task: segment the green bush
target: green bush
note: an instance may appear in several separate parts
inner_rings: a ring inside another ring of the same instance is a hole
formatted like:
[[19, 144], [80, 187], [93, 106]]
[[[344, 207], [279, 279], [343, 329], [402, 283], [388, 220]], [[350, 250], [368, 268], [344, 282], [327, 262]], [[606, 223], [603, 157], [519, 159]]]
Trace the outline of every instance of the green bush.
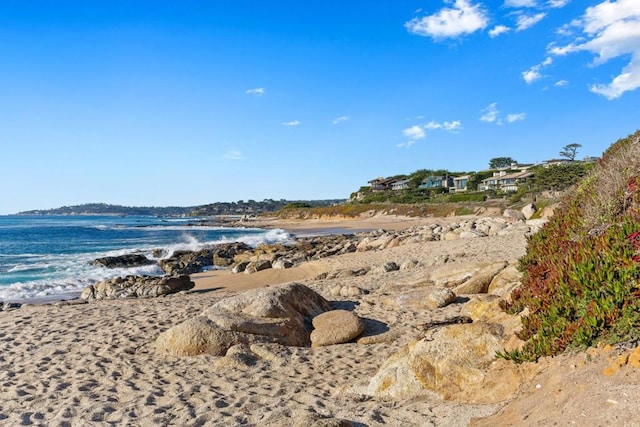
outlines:
[[555, 355], [567, 349], [591, 345], [598, 341], [615, 342], [640, 338], [640, 242], [640, 131], [614, 144], [605, 154], [593, 171], [568, 194], [545, 227], [529, 239], [527, 253], [519, 262], [524, 275], [522, 286], [512, 293], [511, 301], [502, 304], [503, 309], [514, 314], [528, 308], [528, 314], [522, 318], [523, 329], [517, 335], [526, 342], [522, 349], [498, 354], [503, 357], [519, 362], [536, 360], [542, 356]]

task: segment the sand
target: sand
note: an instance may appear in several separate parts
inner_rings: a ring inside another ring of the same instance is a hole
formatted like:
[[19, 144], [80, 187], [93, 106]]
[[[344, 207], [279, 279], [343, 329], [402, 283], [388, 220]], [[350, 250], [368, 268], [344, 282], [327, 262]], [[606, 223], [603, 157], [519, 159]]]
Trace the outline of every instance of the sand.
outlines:
[[[408, 244], [380, 251], [348, 254], [312, 262], [284, 271], [268, 270], [249, 275], [217, 271], [193, 275], [198, 287], [190, 292], [157, 299], [100, 301], [87, 304], [26, 306], [0, 315], [0, 425], [47, 425], [74, 426], [99, 425], [154, 426], [308, 426], [319, 418], [347, 419], [357, 426], [464, 426], [473, 419], [486, 417], [502, 409], [504, 404], [466, 404], [444, 401], [435, 394], [403, 401], [362, 395], [353, 391], [367, 383], [386, 359], [422, 333], [420, 328], [434, 313], [392, 309], [370, 300], [371, 295], [348, 298], [331, 297], [327, 291], [334, 285], [354, 285], [373, 291], [383, 286], [396, 287], [420, 282], [441, 256], [472, 261], [506, 260], [512, 263], [525, 253], [525, 236], [511, 236]], [[161, 332], [201, 312], [217, 300], [253, 287], [289, 282], [300, 281], [334, 302], [336, 307], [351, 309], [366, 320], [368, 328], [393, 331], [400, 338], [393, 342], [365, 345], [352, 343], [313, 349], [264, 344], [265, 351], [274, 356], [270, 363], [235, 364], [224, 358], [205, 355], [180, 358], [157, 354], [153, 343]], [[319, 273], [380, 265], [388, 261], [402, 262], [407, 259], [418, 259], [425, 266], [414, 270], [330, 280], [315, 280]], [[521, 425], [523, 411], [536, 411], [535, 406], [509, 413], [507, 406], [504, 417], [487, 425]], [[380, 228], [381, 223], [369, 221], [365, 224], [348, 223], [355, 229]], [[415, 220], [400, 220], [397, 227], [416, 225]], [[299, 227], [296, 232], [322, 227], [323, 223], [313, 223], [309, 228]], [[451, 314], [459, 310], [458, 303], [445, 308]], [[327, 228], [345, 228], [345, 224], [326, 223]], [[422, 223], [439, 220], [423, 219]]]

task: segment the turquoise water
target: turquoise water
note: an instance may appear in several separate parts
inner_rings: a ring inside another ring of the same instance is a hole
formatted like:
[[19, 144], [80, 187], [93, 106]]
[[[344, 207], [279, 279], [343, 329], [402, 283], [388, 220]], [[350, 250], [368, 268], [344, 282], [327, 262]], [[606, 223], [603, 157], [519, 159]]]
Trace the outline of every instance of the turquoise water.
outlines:
[[289, 235], [281, 230], [271, 230], [199, 226], [194, 218], [119, 217], [109, 216], [0, 216], [0, 301], [11, 301], [56, 296], [63, 297], [68, 294], [78, 292], [86, 285], [117, 276], [132, 274], [162, 275], [162, 271], [156, 265], [126, 269], [107, 269], [89, 264], [94, 258], [140, 252], [153, 260], [153, 250], [164, 249], [165, 256], [176, 250], [195, 250], [211, 244], [234, 241], [241, 241], [251, 245], [256, 245], [263, 242], [273, 243], [288, 240]]

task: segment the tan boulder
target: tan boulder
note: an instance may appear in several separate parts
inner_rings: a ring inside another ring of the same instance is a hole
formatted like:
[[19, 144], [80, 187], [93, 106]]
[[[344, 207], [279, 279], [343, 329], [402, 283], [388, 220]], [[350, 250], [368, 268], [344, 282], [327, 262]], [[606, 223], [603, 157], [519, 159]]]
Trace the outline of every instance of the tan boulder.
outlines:
[[495, 359], [496, 352], [502, 350], [503, 330], [501, 326], [496, 324], [479, 322], [480, 323], [460, 324], [434, 329], [424, 338], [410, 344], [400, 352], [390, 357], [382, 366], [367, 386], [367, 393], [378, 396], [385, 396], [404, 399], [427, 394], [432, 390], [446, 397], [469, 388], [481, 388], [485, 377], [484, 372]]
[[220, 356], [225, 355], [228, 349], [233, 345], [237, 343], [250, 342], [249, 337], [244, 334], [224, 330], [218, 327], [209, 320], [202, 317], [195, 317], [175, 326], [160, 334], [156, 340], [155, 345], [157, 351], [167, 353], [174, 356], [192, 356], [202, 354], [210, 354], [216, 356]]
[[228, 348], [236, 344], [249, 343], [278, 343], [288, 345], [306, 346], [310, 344], [309, 332], [305, 326], [305, 321], [331, 308], [330, 304], [321, 296], [302, 284], [290, 283], [280, 286], [249, 290], [238, 295], [221, 300], [206, 310], [199, 316], [177, 325], [162, 333], [156, 340], [156, 347], [158, 351], [180, 356], [188, 356], [206, 353], [218, 356], [225, 354]]
[[488, 288], [487, 293], [502, 296], [509, 294], [518, 286], [520, 285], [522, 278], [522, 274], [515, 265], [509, 265], [497, 274], [492, 280]]
[[401, 308], [415, 310], [442, 308], [452, 303], [456, 300], [456, 295], [451, 289], [445, 288], [438, 288], [436, 289], [430, 289], [418, 290], [401, 294], [394, 297], [390, 297], [382, 300], [384, 303], [396, 306]]
[[481, 262], [471, 263], [448, 263], [436, 269], [431, 273], [430, 278], [436, 285], [442, 287], [453, 288], [455, 293], [459, 295], [463, 294], [486, 293], [491, 282], [495, 276], [507, 266], [507, 262], [486, 263]]
[[343, 343], [351, 341], [361, 335], [364, 331], [364, 323], [362, 319], [353, 312], [345, 310], [331, 310], [323, 313], [313, 318], [312, 322], [314, 329], [311, 334], [311, 339], [312, 347], [317, 347]]

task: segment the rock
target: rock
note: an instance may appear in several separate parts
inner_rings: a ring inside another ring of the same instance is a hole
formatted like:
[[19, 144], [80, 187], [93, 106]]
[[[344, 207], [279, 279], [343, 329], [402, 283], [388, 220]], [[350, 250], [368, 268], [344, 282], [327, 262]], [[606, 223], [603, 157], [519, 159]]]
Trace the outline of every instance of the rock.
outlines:
[[313, 318], [312, 323], [314, 327], [310, 337], [311, 339], [312, 347], [317, 347], [344, 343], [353, 340], [362, 334], [364, 330], [364, 323], [361, 318], [352, 312], [345, 310], [333, 310], [322, 313]]
[[521, 209], [521, 212], [526, 220], [528, 220], [537, 212], [537, 208], [535, 204], [531, 203], [526, 205]]
[[507, 262], [498, 262], [496, 263], [448, 263], [436, 269], [431, 273], [430, 278], [438, 287], [445, 287], [452, 288], [457, 295], [463, 294], [486, 293], [492, 280], [500, 271], [506, 267]]
[[367, 388], [367, 394], [404, 399], [424, 395], [430, 391], [434, 391], [446, 397], [470, 387], [481, 387], [485, 376], [483, 372], [495, 359], [495, 352], [502, 350], [503, 332], [500, 325], [488, 323], [473, 323], [447, 326], [430, 330], [425, 338], [410, 344], [404, 349], [387, 360], [372, 379]]
[[238, 343], [245, 343], [249, 341], [249, 337], [245, 334], [222, 330], [216, 326], [208, 319], [204, 317], [195, 317], [175, 326], [160, 334], [156, 340], [155, 345], [157, 351], [169, 354], [175, 356], [193, 356], [201, 354], [210, 354], [216, 356], [224, 356], [230, 347]]
[[515, 265], [509, 265], [497, 274], [492, 280], [488, 288], [487, 293], [502, 296], [510, 294], [513, 290], [521, 284], [522, 274]]
[[272, 342], [292, 346], [305, 346], [309, 344], [309, 332], [303, 322], [287, 317], [259, 317], [246, 314], [241, 312], [239, 313], [232, 312], [215, 306], [213, 306], [204, 311], [202, 315], [212, 321], [219, 328], [225, 330], [263, 336], [262, 342]]
[[511, 209], [506, 209], [503, 213], [503, 217], [507, 219], [508, 221], [513, 222], [524, 222], [526, 218], [524, 214], [520, 211], [515, 210]]
[[396, 271], [400, 270], [400, 267], [394, 262], [387, 262], [382, 265], [376, 267], [372, 269], [372, 273], [375, 274], [382, 274], [394, 271]]
[[418, 310], [442, 308], [452, 303], [456, 300], [456, 295], [451, 289], [445, 288], [439, 288], [437, 289], [432, 289], [418, 290], [401, 294], [391, 298], [392, 299], [384, 299], [383, 302], [392, 304], [403, 309]]
[[145, 256], [140, 254], [125, 254], [127, 255], [115, 256], [111, 256], [98, 258], [91, 262], [92, 265], [99, 266], [111, 269], [114, 268], [127, 268], [155, 264], [155, 262], [149, 259]]
[[288, 269], [293, 267], [294, 263], [288, 260], [284, 259], [278, 259], [272, 264], [272, 268], [277, 269]]
[[260, 260], [258, 261], [253, 261], [249, 263], [246, 267], [244, 271], [245, 274], [251, 274], [264, 270], [272, 268], [272, 263], [268, 260]]
[[168, 258], [159, 261], [159, 265], [166, 274], [173, 275], [186, 275], [202, 271], [206, 267], [213, 265], [213, 249], [204, 249], [197, 251], [176, 251]]
[[243, 261], [238, 263], [232, 268], [231, 272], [235, 274], [240, 273], [245, 271], [247, 266], [251, 263], [247, 261]]
[[337, 285], [330, 289], [330, 295], [334, 296], [347, 297], [353, 297], [361, 295], [365, 293], [365, 291], [358, 287], [349, 285]]
[[188, 356], [206, 353], [214, 355], [224, 355], [231, 346], [238, 344], [273, 343], [288, 345], [310, 345], [308, 323], [312, 317], [330, 309], [330, 303], [306, 286], [296, 283], [284, 285], [250, 290], [238, 295], [221, 300], [206, 310], [199, 316], [177, 325], [162, 333], [156, 340], [156, 348], [160, 351], [179, 356]]
[[226, 267], [230, 266], [234, 263], [234, 259], [236, 255], [247, 252], [252, 250], [252, 248], [246, 244], [239, 242], [232, 243], [224, 244], [217, 245], [213, 253], [213, 266]]
[[406, 260], [402, 262], [400, 266], [400, 270], [405, 270], [412, 269], [416, 268], [419, 264], [419, 261], [414, 259], [410, 260]]
[[169, 277], [133, 276], [128, 276], [124, 278], [119, 277], [92, 285], [85, 287], [82, 292], [80, 298], [85, 300], [100, 299], [132, 298], [149, 297], [156, 297], [163, 296], [186, 290], [192, 289], [195, 285], [188, 276]]

